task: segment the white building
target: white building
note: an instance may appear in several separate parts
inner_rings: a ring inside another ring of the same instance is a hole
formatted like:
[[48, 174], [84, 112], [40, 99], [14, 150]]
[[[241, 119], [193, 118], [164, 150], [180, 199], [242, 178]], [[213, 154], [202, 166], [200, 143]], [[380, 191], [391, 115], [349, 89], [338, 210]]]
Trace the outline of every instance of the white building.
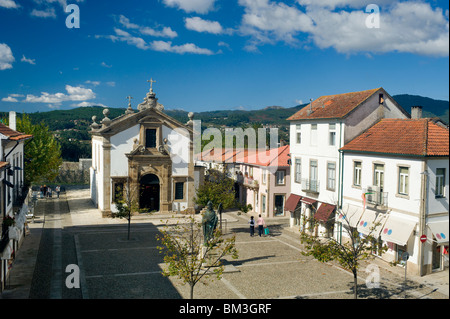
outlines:
[[409, 114], [382, 88], [370, 90], [319, 97], [290, 117], [290, 141], [291, 163], [291, 195], [286, 204], [285, 209], [291, 213], [291, 227], [304, 227], [302, 220], [307, 219], [313, 216], [318, 222], [315, 231], [318, 235], [332, 236], [334, 223], [333, 219], [336, 206], [342, 205], [342, 191], [338, 182], [342, 175], [342, 161], [340, 156], [339, 149], [381, 119], [386, 118], [408, 118]]
[[193, 156], [193, 140], [192, 119], [185, 125], [180, 123], [163, 112], [164, 108], [158, 101], [151, 87], [143, 103], [139, 104], [137, 113], [133, 111], [130, 104], [125, 114], [111, 121], [108, 117], [108, 110], [104, 111], [105, 118], [98, 125], [95, 121], [92, 125], [92, 165], [90, 172], [91, 198], [105, 217], [116, 210], [115, 202], [117, 198], [126, 196], [125, 187], [130, 184], [129, 194], [141, 210], [166, 212], [173, 211], [186, 211], [194, 209], [193, 201], [196, 183], [195, 176], [199, 177], [199, 173], [195, 171]]
[[[11, 111], [9, 115], [9, 127], [1, 123], [0, 124], [0, 211], [2, 227], [0, 237], [0, 291], [3, 290], [9, 271], [9, 265], [13, 260], [13, 252], [17, 251], [23, 239], [24, 235], [26, 216], [28, 210], [22, 201], [27, 194], [27, 189], [24, 188], [25, 184], [24, 165], [24, 145], [26, 141], [32, 138], [33, 136], [16, 131], [16, 112]], [[9, 227], [6, 226], [5, 218], [13, 218], [16, 225]]]
[[[342, 212], [350, 218], [352, 227], [356, 228], [362, 236], [368, 235], [374, 220], [380, 223], [371, 233], [380, 243], [388, 246], [388, 250], [381, 257], [388, 261], [401, 261], [408, 253], [409, 257], [407, 268], [408, 272], [420, 275], [425, 275], [437, 270], [443, 270], [448, 267], [449, 205], [449, 129], [436, 121], [429, 119], [383, 119], [342, 148], [343, 176], [342, 184], [343, 192], [343, 207]], [[342, 230], [343, 221], [336, 229], [337, 239], [346, 234]], [[420, 240], [421, 235], [426, 235], [426, 240], [423, 244]]]

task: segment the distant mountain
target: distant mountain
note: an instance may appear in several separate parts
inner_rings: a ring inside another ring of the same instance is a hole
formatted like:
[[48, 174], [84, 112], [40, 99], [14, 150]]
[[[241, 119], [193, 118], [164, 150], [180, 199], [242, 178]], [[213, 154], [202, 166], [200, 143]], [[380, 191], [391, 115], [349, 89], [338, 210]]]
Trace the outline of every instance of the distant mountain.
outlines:
[[406, 111], [410, 112], [412, 106], [422, 106], [423, 117], [438, 117], [444, 121], [445, 123], [449, 124], [449, 101], [437, 100], [429, 98], [416, 95], [403, 94], [399, 95], [394, 95], [393, 97]]
[[[97, 124], [104, 118], [103, 112], [104, 108], [100, 106], [82, 107], [67, 110], [55, 110], [47, 112], [37, 112], [28, 114], [34, 123], [43, 122], [48, 125], [50, 130], [54, 132], [60, 141], [64, 160], [76, 161], [81, 157], [91, 157], [90, 135], [89, 131], [93, 115], [97, 116]], [[242, 110], [223, 110], [200, 112], [196, 113], [194, 119], [202, 121], [202, 127], [239, 127], [258, 124], [279, 127], [279, 138], [289, 142], [289, 117], [308, 104], [303, 104], [292, 107], [270, 106], [257, 110], [246, 111]], [[430, 98], [414, 95], [403, 94], [392, 96], [409, 114], [412, 106], [422, 105], [423, 117], [438, 117], [448, 124], [449, 120], [449, 101], [435, 100]], [[182, 123], [186, 123], [188, 119], [188, 112], [181, 110], [164, 110], [165, 113]], [[113, 119], [124, 114], [126, 108], [109, 108], [109, 118]], [[0, 112], [0, 119], [9, 117], [7, 112]]]
[[[287, 127], [289, 123], [286, 119], [308, 104], [302, 104], [292, 107], [270, 106], [257, 110], [246, 111], [244, 110], [224, 110], [208, 111], [195, 113], [195, 119], [202, 120], [202, 125], [207, 126], [214, 126], [212, 125], [234, 127], [258, 123], [269, 125], [274, 125], [283, 128]], [[34, 123], [43, 121], [49, 126], [52, 131], [75, 128], [82, 129], [87, 128], [92, 122], [92, 116], [97, 116], [99, 122], [103, 117], [103, 107], [95, 106], [90, 107], [80, 107], [68, 110], [56, 110], [45, 112], [38, 112], [29, 114]], [[423, 117], [440, 117], [444, 122], [449, 123], [449, 101], [437, 100], [421, 96], [405, 94], [401, 94], [392, 96], [407, 112], [410, 112], [412, 106], [419, 105], [423, 107]], [[181, 110], [165, 110], [164, 112], [182, 123], [188, 122], [188, 112]], [[109, 117], [112, 119], [124, 114], [126, 108], [109, 108], [110, 113]], [[0, 118], [8, 117], [7, 112], [0, 112]]]

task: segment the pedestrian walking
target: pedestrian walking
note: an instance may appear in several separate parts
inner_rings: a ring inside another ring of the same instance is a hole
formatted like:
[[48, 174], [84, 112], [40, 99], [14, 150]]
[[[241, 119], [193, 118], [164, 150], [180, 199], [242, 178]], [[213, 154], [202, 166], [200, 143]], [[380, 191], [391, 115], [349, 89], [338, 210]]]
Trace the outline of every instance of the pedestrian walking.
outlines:
[[45, 199], [47, 196], [47, 191], [48, 189], [46, 185], [44, 185], [43, 190], [43, 195]]
[[264, 220], [261, 216], [261, 214], [259, 214], [259, 217], [257, 221], [258, 229], [259, 236], [261, 237], [261, 236], [264, 232], [264, 228], [266, 225]]
[[255, 221], [253, 216], [252, 215], [249, 222], [250, 226], [250, 236], [252, 237], [254, 236], [255, 226]]
[[60, 191], [60, 187], [58, 184], [55, 189], [55, 190], [57, 194], [57, 198], [59, 199]]
[[47, 192], [48, 198], [51, 198], [52, 196], [52, 191], [51, 187], [48, 187]]

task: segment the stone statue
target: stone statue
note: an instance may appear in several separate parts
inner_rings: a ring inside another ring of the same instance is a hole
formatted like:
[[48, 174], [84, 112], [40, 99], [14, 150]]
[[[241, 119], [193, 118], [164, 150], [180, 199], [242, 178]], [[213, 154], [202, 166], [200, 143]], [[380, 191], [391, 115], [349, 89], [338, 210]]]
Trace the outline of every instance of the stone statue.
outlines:
[[218, 217], [213, 209], [212, 203], [210, 200], [207, 205], [207, 208], [202, 218], [202, 225], [204, 237], [204, 243], [206, 244], [211, 238], [217, 226], [218, 221]]

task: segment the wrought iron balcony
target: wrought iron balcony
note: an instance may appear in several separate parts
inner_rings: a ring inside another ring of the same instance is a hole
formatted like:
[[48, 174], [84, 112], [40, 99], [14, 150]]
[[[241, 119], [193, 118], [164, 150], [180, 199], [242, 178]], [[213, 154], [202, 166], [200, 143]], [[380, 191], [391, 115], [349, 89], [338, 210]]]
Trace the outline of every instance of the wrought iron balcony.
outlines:
[[383, 209], [388, 207], [388, 192], [384, 192], [380, 191], [380, 188], [376, 186], [368, 186], [367, 188], [363, 189], [363, 193], [365, 194], [366, 199], [366, 203], [369, 204], [376, 206], [378, 208]]
[[302, 191], [312, 193], [319, 193], [319, 182], [318, 180], [306, 179], [302, 179], [301, 181], [302, 187]]

